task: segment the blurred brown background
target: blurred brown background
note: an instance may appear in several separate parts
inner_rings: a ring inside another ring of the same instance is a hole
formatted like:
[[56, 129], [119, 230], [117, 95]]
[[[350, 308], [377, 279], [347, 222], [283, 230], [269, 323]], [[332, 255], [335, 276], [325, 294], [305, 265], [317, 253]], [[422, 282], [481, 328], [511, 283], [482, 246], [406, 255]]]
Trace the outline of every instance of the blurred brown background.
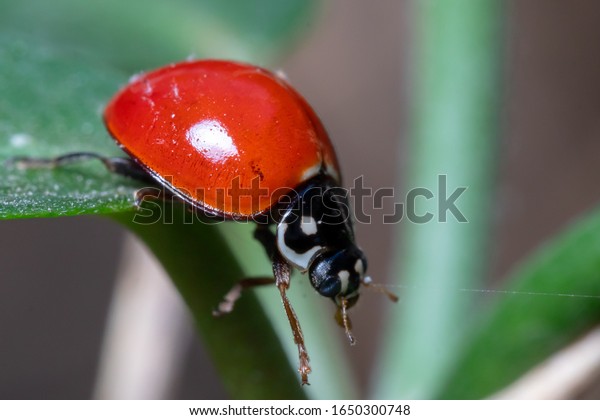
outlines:
[[[495, 196], [495, 216], [492, 228], [490, 282], [498, 282], [513, 266], [572, 219], [592, 207], [598, 200], [600, 140], [600, 1], [520, 0], [507, 3], [505, 87], [498, 152], [498, 185]], [[50, 220], [0, 222], [0, 399], [90, 398], [110, 296], [119, 259], [123, 231], [106, 219], [88, 217]], [[374, 188], [394, 186], [405, 168], [394, 166], [400, 154], [404, 166], [411, 163], [406, 142], [410, 87], [410, 50], [411, 10], [409, 1], [387, 0], [333, 0], [324, 3], [324, 10], [318, 20], [306, 22], [310, 35], [281, 66], [295, 86], [305, 95], [324, 121], [336, 145], [347, 182], [362, 174], [366, 185]], [[186, 369], [169, 398], [227, 398], [197, 338], [187, 353]], [[367, 297], [352, 315], [360, 345], [349, 351], [365, 384], [376, 352], [379, 297]], [[370, 273], [378, 282], [387, 280], [392, 236], [379, 217], [390, 208], [373, 212], [375, 224], [357, 226], [359, 242], [369, 255]], [[593, 397], [599, 395], [591, 391], [580, 396]]]

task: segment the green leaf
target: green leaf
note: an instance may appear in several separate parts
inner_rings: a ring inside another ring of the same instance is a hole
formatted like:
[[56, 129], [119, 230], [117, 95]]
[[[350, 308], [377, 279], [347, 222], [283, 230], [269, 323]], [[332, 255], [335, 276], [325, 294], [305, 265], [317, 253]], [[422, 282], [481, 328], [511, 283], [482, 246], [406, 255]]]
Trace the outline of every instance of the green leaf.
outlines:
[[471, 338], [439, 398], [456, 399], [472, 399], [486, 397], [508, 385], [530, 369], [598, 324], [600, 318], [600, 211], [595, 211], [541, 249], [522, 266], [503, 287], [509, 292], [489, 305], [489, 309]]
[[168, 62], [179, 61], [192, 54], [201, 57], [226, 58], [251, 61], [257, 64], [266, 64], [287, 51], [300, 31], [309, 27], [306, 23], [315, 10], [316, 2], [311, 0], [288, 0], [284, 1], [262, 0], [125, 0], [52, 0], [30, 0], [24, 1], [0, 0], [0, 25], [4, 30], [21, 31], [44, 42], [93, 51], [96, 56], [130, 71], [137, 71], [162, 65]]
[[133, 194], [140, 185], [108, 173], [99, 162], [71, 166], [54, 170], [21, 170], [6, 164], [6, 160], [17, 156], [50, 157], [69, 152], [82, 151], [96, 152], [109, 156], [116, 156], [121, 153], [115, 142], [111, 140], [102, 124], [101, 112], [107, 100], [126, 79], [124, 75], [83, 57], [59, 58], [50, 50], [42, 48], [33, 48], [23, 41], [3, 35], [0, 40], [0, 160], [0, 219], [13, 218], [58, 216], [84, 214], [102, 214], [133, 209]]

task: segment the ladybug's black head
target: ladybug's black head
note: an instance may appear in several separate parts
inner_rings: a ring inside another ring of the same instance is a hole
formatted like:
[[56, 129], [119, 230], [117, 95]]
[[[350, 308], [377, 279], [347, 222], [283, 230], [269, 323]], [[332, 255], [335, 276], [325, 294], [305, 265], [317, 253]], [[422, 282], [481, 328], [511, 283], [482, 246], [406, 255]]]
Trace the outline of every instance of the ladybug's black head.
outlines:
[[359, 287], [361, 283], [365, 282], [365, 274], [367, 266], [367, 261], [362, 251], [357, 246], [351, 246], [344, 249], [324, 252], [317, 256], [309, 268], [309, 274], [310, 280], [314, 288], [323, 296], [332, 298], [340, 308], [344, 300], [346, 309], [352, 306], [357, 302], [359, 295]]

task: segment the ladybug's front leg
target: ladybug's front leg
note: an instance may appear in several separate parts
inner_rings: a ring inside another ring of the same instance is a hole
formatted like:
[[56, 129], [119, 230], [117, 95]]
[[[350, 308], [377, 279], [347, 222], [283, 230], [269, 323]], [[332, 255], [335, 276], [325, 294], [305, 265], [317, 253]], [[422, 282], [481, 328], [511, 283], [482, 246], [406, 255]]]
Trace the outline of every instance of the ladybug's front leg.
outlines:
[[301, 375], [303, 385], [308, 384], [308, 375], [311, 371], [309, 363], [309, 357], [305, 345], [302, 330], [296, 314], [287, 297], [286, 292], [290, 285], [291, 270], [291, 266], [281, 255], [276, 245], [276, 238], [267, 225], [259, 224], [255, 232], [254, 236], [264, 247], [272, 262], [275, 279], [275, 283], [279, 290], [284, 308], [293, 333], [294, 341], [298, 348], [300, 364], [298, 371]]
[[[276, 283], [276, 279], [269, 277], [258, 277], [256, 278], [249, 278], [243, 279], [234, 285], [224, 297], [215, 310], [213, 310], [213, 316], [220, 316], [232, 312], [236, 301], [240, 298], [243, 291], [254, 287]], [[259, 224], [254, 234], [255, 238], [264, 246], [270, 259], [273, 260], [274, 253], [276, 252], [276, 248], [274, 240], [274, 236], [269, 229], [267, 225], [261, 225]]]
[[257, 278], [247, 278], [240, 281], [234, 285], [224, 297], [216, 309], [213, 310], [212, 314], [216, 317], [227, 314], [233, 311], [235, 303], [241, 296], [241, 295], [244, 290], [259, 286], [271, 284], [275, 284], [275, 279], [270, 277], [261, 277]]
[[309, 357], [305, 346], [303, 333], [296, 314], [287, 297], [286, 292], [290, 284], [291, 268], [289, 263], [285, 262], [278, 252], [273, 261], [273, 269], [275, 277], [275, 282], [279, 290], [284, 308], [293, 333], [294, 341], [298, 348], [299, 358], [299, 366], [298, 370], [301, 376], [303, 386], [308, 384], [308, 375], [311, 371], [309, 363]]

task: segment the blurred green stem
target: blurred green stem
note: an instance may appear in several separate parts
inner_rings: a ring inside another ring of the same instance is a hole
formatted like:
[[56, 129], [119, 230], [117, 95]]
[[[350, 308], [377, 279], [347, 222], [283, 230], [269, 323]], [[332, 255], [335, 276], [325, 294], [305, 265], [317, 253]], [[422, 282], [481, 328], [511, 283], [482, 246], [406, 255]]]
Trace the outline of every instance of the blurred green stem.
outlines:
[[[395, 281], [402, 280], [401, 307], [396, 310], [389, 326], [384, 354], [381, 360], [379, 381], [376, 385], [375, 397], [395, 399], [433, 397], [451, 369], [465, 331], [470, 325], [471, 295], [456, 293], [460, 289], [477, 287], [484, 279], [487, 255], [487, 241], [492, 179], [495, 172], [493, 153], [496, 149], [499, 78], [502, 52], [501, 35], [502, 8], [499, 0], [424, 0], [413, 2], [415, 20], [413, 113], [410, 136], [408, 189], [425, 188], [433, 193], [433, 199], [417, 194], [414, 205], [407, 199], [407, 216], [414, 209], [412, 220], [404, 224], [402, 234], [396, 232], [403, 245], [402, 258], [396, 260], [393, 270]], [[442, 203], [461, 187], [467, 188], [453, 203], [469, 222], [460, 222], [454, 214], [444, 210]], [[423, 224], [415, 219], [430, 212], [434, 218]]]
[[163, 265], [186, 302], [194, 319], [199, 332], [220, 374], [224, 385], [235, 399], [300, 399], [305, 398], [299, 377], [290, 366], [266, 315], [253, 295], [247, 294], [236, 303], [236, 310], [226, 316], [216, 318], [211, 315], [212, 310], [234, 283], [243, 277], [242, 270], [215, 226], [209, 226], [202, 223], [185, 223], [185, 211], [178, 207], [172, 216], [165, 216], [167, 221], [172, 219], [174, 223], [160, 223], [144, 224], [136, 223], [132, 212], [116, 214], [113, 217], [137, 234], [153, 252]]

